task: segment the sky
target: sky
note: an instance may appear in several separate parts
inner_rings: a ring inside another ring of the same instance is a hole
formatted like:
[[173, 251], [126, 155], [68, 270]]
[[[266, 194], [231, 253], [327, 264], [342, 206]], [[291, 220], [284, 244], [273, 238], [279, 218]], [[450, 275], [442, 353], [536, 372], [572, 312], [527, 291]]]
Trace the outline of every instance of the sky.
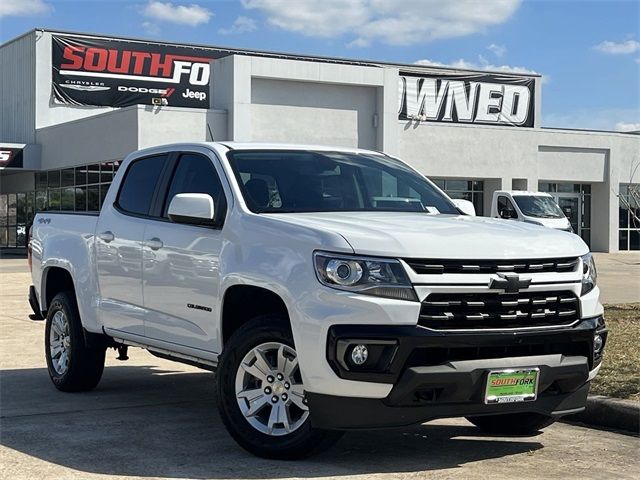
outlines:
[[626, 131], [640, 130], [640, 0], [285, 0], [0, 0], [0, 44], [34, 28], [55, 29], [146, 38], [155, 40], [257, 49], [282, 52], [395, 62], [444, 65], [478, 69], [533, 72], [543, 75], [542, 126]]

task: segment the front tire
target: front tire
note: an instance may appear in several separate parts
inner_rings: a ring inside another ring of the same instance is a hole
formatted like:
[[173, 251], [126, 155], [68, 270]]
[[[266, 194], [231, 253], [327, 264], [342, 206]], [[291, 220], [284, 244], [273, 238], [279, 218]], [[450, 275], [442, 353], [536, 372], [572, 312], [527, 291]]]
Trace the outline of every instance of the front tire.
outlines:
[[90, 348], [86, 346], [82, 324], [80, 318], [74, 293], [68, 290], [56, 295], [50, 304], [47, 314], [45, 332], [45, 352], [49, 375], [55, 387], [59, 390], [67, 392], [88, 391], [96, 387], [100, 380], [104, 369], [106, 348]]
[[329, 431], [313, 428], [310, 423], [309, 414], [292, 335], [286, 317], [270, 315], [255, 318], [238, 329], [226, 344], [216, 374], [218, 408], [226, 428], [240, 446], [257, 456], [276, 459], [294, 459], [301, 458], [328, 448], [342, 436], [342, 432]]
[[549, 426], [556, 421], [555, 417], [534, 413], [514, 413], [516, 414], [494, 415], [471, 417], [466, 417], [466, 419], [486, 433], [498, 435], [534, 435], [540, 432], [544, 428]]

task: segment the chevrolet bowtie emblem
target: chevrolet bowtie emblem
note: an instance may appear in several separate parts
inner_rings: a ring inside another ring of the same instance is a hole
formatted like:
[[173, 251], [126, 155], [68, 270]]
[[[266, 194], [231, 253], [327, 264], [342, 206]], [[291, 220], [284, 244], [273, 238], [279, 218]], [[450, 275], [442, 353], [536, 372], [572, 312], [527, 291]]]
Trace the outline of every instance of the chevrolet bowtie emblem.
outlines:
[[531, 279], [520, 279], [519, 275], [515, 274], [508, 274], [498, 273], [499, 279], [494, 278], [490, 280], [489, 285], [489, 289], [499, 289], [504, 290], [505, 293], [518, 293], [522, 289], [528, 288], [531, 282]]

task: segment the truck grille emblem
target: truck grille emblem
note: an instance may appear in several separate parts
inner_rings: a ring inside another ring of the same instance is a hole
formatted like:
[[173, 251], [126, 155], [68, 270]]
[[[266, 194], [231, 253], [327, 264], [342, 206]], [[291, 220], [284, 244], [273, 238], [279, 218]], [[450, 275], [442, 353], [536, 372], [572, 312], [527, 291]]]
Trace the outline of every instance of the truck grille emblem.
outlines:
[[518, 293], [522, 289], [528, 288], [531, 282], [531, 279], [523, 279], [521, 280], [519, 275], [515, 274], [510, 274], [496, 273], [500, 278], [498, 279], [494, 278], [490, 280], [489, 285], [489, 289], [499, 289], [504, 290], [505, 293]]

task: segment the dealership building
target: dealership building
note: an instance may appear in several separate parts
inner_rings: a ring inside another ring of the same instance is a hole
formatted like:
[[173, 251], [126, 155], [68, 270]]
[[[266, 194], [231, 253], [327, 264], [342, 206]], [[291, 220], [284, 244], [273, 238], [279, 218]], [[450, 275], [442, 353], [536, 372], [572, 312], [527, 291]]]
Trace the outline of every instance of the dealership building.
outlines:
[[36, 29], [0, 46], [0, 248], [24, 248], [27, 228], [36, 210], [97, 211], [121, 160], [131, 151], [164, 143], [187, 141], [262, 141], [357, 147], [382, 151], [401, 158], [433, 180], [452, 197], [472, 200], [479, 215], [489, 215], [494, 190], [539, 190], [551, 193], [570, 220], [575, 231], [596, 251], [640, 250], [640, 227], [629, 213], [629, 185], [637, 185], [640, 174], [640, 134], [541, 128], [541, 76], [476, 71], [264, 52], [130, 39]]

